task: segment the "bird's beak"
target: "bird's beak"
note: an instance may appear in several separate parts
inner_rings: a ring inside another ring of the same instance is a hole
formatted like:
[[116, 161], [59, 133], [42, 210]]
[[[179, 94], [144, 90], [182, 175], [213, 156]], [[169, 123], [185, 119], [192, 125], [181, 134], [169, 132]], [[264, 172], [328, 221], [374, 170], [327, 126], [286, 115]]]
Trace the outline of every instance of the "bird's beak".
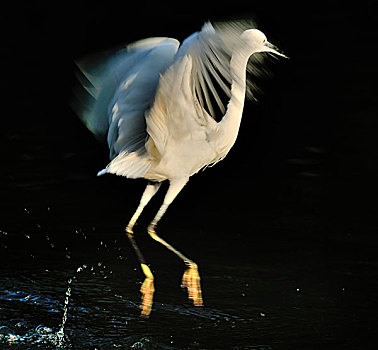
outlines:
[[288, 57], [281, 52], [276, 46], [267, 41], [266, 41], [264, 45], [265, 47], [264, 51], [269, 52], [270, 52], [277, 55], [286, 58], [286, 59], [290, 58]]

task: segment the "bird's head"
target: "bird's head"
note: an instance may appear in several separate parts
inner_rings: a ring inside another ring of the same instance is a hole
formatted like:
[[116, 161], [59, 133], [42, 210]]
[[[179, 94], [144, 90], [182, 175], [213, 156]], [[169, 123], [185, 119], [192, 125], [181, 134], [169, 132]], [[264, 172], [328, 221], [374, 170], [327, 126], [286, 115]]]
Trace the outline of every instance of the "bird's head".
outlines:
[[244, 45], [244, 49], [248, 50], [249, 55], [260, 52], [268, 52], [285, 58], [289, 58], [279, 51], [279, 49], [269, 42], [266, 37], [264, 33], [257, 29], [248, 29], [241, 34], [241, 38]]

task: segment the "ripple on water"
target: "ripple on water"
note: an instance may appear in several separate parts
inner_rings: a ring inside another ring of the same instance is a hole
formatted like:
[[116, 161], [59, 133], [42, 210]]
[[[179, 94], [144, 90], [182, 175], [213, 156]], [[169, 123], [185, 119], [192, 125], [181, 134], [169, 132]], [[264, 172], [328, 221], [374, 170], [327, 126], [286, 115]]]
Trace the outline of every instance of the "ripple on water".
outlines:
[[25, 345], [29, 346], [34, 345], [37, 347], [42, 347], [45, 349], [67, 349], [72, 348], [70, 340], [67, 336], [60, 337], [55, 330], [47, 326], [41, 324], [36, 327], [31, 326], [25, 322], [19, 322], [14, 325], [0, 326], [0, 344], [16, 346], [19, 345]]
[[[128, 349], [208, 349], [220, 346], [231, 349], [240, 343], [248, 344], [251, 323], [256, 324], [256, 317], [250, 319], [248, 313], [238, 313], [231, 310], [224, 312], [220, 306], [197, 308], [180, 304], [154, 302], [154, 312], [149, 321], [142, 321], [139, 317], [137, 290], [139, 286], [134, 279], [134, 275], [128, 279], [121, 268], [116, 272], [117, 278], [104, 279], [103, 270], [110, 277], [110, 268], [101, 262], [82, 264], [72, 262], [67, 270], [41, 269], [23, 270], [8, 276], [3, 285], [4, 289], [0, 290], [0, 301], [4, 307], [0, 322], [0, 347], [27, 348], [60, 349], [83, 348], [104, 350], [117, 348]], [[226, 345], [222, 339], [223, 335], [228, 339]], [[111, 269], [118, 269], [117, 265], [112, 264]], [[265, 346], [257, 349], [270, 349]]]

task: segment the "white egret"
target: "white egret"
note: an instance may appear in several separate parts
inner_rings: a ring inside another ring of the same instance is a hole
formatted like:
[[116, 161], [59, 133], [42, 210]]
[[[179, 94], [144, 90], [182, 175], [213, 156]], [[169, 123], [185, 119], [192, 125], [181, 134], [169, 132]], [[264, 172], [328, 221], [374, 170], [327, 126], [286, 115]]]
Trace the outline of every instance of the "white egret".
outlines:
[[[200, 32], [195, 33], [186, 39], [181, 46], [177, 40], [169, 38], [151, 38], [139, 41], [102, 60], [90, 57], [77, 62], [83, 76], [82, 83], [89, 97], [79, 96], [80, 117], [97, 138], [107, 140], [111, 162], [97, 174], [111, 173], [131, 178], [142, 178], [150, 180], [135, 212], [125, 229], [139, 259], [145, 278], [142, 288], [141, 315], [148, 316], [151, 311], [154, 288], [154, 277], [134, 239], [133, 227], [144, 208], [158, 190], [162, 181], [169, 180], [169, 186], [162, 205], [147, 230], [152, 238], [165, 246], [183, 260], [187, 266], [182, 283], [187, 289], [189, 298], [197, 306], [203, 305], [198, 266], [156, 234], [156, 226], [174, 199], [186, 184], [191, 176], [203, 168], [224, 158], [236, 140], [242, 116], [246, 89], [246, 68], [250, 56], [262, 52], [283, 56], [266, 38], [262, 32], [254, 28], [246, 20], [216, 24], [206, 23]], [[220, 121], [215, 120], [214, 101], [223, 115]], [[228, 96], [228, 103], [225, 108], [219, 95], [221, 90]]]

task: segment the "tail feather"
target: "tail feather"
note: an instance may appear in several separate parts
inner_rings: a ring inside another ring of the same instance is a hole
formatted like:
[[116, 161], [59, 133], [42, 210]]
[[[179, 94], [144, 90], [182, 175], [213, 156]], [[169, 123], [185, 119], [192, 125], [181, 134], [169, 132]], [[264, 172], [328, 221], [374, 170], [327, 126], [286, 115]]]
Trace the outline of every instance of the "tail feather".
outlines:
[[151, 160], [149, 160], [148, 156], [146, 151], [134, 152], [129, 153], [125, 151], [123, 151], [104, 169], [98, 172], [97, 176], [103, 175], [107, 173], [112, 173], [117, 175], [124, 176], [130, 178], [138, 178], [142, 177], [146, 174], [149, 169], [151, 165]]

